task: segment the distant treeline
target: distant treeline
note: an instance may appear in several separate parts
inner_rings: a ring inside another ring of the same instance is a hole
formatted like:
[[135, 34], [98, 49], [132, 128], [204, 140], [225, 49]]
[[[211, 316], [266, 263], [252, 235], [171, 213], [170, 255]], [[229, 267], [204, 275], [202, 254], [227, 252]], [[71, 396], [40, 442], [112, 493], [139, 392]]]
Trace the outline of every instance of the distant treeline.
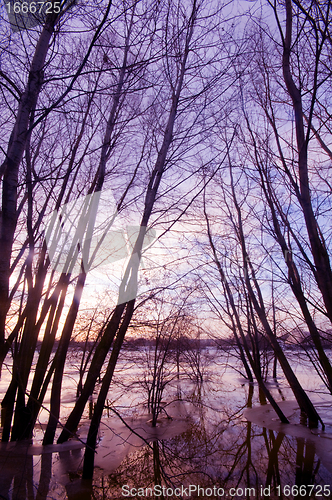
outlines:
[[[216, 348], [222, 350], [226, 350], [233, 349], [236, 345], [234, 337], [228, 337], [215, 339], [211, 338], [192, 338], [183, 336], [176, 339], [172, 339], [166, 342], [166, 339], [160, 339], [157, 341], [161, 344], [161, 348], [166, 347], [170, 350], [194, 350], [210, 348]], [[314, 348], [313, 344], [308, 332], [300, 330], [296, 330], [284, 335], [278, 339], [289, 349], [306, 348]], [[145, 347], [155, 347], [156, 343], [156, 338], [134, 337], [130, 337], [124, 341], [123, 349], [129, 351]], [[77, 341], [74, 338], [70, 343], [70, 348], [89, 351], [95, 348], [95, 342], [91, 340], [87, 342]], [[327, 331], [322, 338], [322, 344], [325, 349], [332, 349], [332, 331]], [[260, 348], [267, 350], [272, 350], [266, 338], [261, 336], [259, 340]], [[57, 351], [58, 341], [55, 341], [53, 351]], [[40, 351], [41, 341], [37, 345], [37, 351]]]

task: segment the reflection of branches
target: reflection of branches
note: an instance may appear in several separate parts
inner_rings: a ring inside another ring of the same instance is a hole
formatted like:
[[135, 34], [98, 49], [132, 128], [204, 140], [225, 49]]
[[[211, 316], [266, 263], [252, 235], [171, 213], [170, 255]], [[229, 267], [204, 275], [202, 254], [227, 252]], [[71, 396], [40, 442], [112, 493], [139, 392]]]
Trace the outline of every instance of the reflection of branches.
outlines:
[[[130, 432], [139, 437], [153, 453], [154, 475], [155, 480], [155, 484], [161, 484], [161, 479], [167, 480], [170, 484], [174, 486], [170, 476], [166, 472], [164, 467], [160, 460], [159, 451], [159, 440], [155, 439], [151, 445], [149, 441], [142, 436], [136, 431], [126, 422], [118, 411], [113, 407], [108, 408], [117, 416]], [[122, 438], [124, 442], [128, 442], [129, 437], [125, 440]], [[107, 424], [103, 423], [109, 428]]]
[[[108, 409], [112, 411], [130, 431], [132, 433], [141, 439], [151, 450], [153, 449], [148, 440], [147, 440], [137, 432], [128, 424], [117, 410], [112, 406], [108, 406]], [[104, 421], [103, 423], [104, 425], [114, 432]], [[129, 436], [127, 439], [121, 438], [124, 442], [128, 442]], [[121, 436], [119, 435], [115, 433], [116, 435]]]
[[[299, 449], [295, 439], [268, 431], [248, 422], [244, 424], [240, 414], [232, 410], [232, 418], [225, 419], [226, 410], [221, 414], [223, 404], [216, 409], [209, 403], [211, 391], [202, 391], [201, 398], [192, 403], [191, 419], [185, 432], [158, 443], [146, 448], [125, 461], [116, 472], [117, 477], [125, 477], [127, 483], [137, 487], [142, 484], [157, 484], [159, 465], [161, 472], [160, 480], [168, 484], [175, 483], [175, 486], [190, 484], [210, 485], [217, 484], [224, 488], [255, 485], [257, 493], [260, 485], [279, 485], [294, 484], [292, 480], [297, 455], [303, 478], [310, 468], [310, 464], [304, 467], [304, 451]], [[255, 386], [249, 386], [247, 406], [252, 406]], [[311, 481], [319, 483], [320, 479], [307, 475]]]

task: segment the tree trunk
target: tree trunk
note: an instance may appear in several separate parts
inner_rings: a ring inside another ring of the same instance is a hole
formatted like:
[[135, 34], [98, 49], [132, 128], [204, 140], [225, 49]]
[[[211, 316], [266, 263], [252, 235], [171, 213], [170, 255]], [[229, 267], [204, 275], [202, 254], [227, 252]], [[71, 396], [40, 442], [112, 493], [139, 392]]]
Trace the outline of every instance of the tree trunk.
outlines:
[[86, 278], [86, 272], [81, 272], [78, 278], [71, 306], [68, 313], [59, 344], [56, 356], [57, 356], [55, 367], [51, 396], [50, 416], [43, 441], [43, 445], [52, 444], [56, 430], [60, 413], [61, 393], [63, 374], [68, 348], [79, 307], [82, 293]]
[[132, 315], [135, 300], [129, 300], [137, 288], [137, 278], [144, 238], [150, 217], [156, 198], [162, 175], [164, 171], [167, 154], [173, 138], [173, 132], [180, 96], [182, 90], [190, 44], [192, 37], [198, 9], [194, 0], [190, 18], [188, 23], [185, 46], [181, 62], [179, 75], [176, 88], [172, 93], [172, 104], [163, 139], [162, 146], [158, 155], [154, 169], [151, 175], [146, 194], [143, 214], [139, 233], [133, 249], [130, 261], [126, 269], [119, 291], [119, 302], [127, 301], [127, 307], [124, 319], [118, 333], [117, 337], [103, 382], [95, 409], [89, 432], [85, 454], [83, 472], [83, 479], [91, 479], [93, 475], [94, 457], [97, 433], [109, 387], [124, 337]]
[[123, 312], [125, 308], [125, 304], [119, 304], [116, 308], [106, 328], [103, 336], [100, 342], [97, 346], [87, 374], [86, 380], [81, 394], [75, 404], [74, 408], [69, 416], [65, 425], [57, 441], [59, 444], [64, 442], [75, 433], [80, 420], [89, 397], [92, 395], [95, 384], [100, 373], [105, 359], [110, 349], [120, 323]]
[[271, 211], [273, 224], [277, 242], [278, 242], [284, 256], [288, 269], [288, 279], [292, 290], [300, 306], [304, 318], [309, 329], [310, 334], [317, 351], [321, 366], [327, 378], [329, 391], [332, 393], [332, 367], [322, 345], [320, 335], [308, 308], [304, 293], [303, 292], [299, 273], [295, 263], [292, 257], [292, 253], [289, 249], [282, 233], [275, 209], [276, 201], [273, 201], [272, 189], [269, 181], [264, 179], [262, 171], [261, 174], [262, 185], [265, 195], [267, 201]]
[[101, 388], [99, 392], [98, 398], [94, 408], [94, 411], [89, 429], [85, 451], [82, 480], [88, 479], [92, 479], [93, 475], [95, 449], [98, 431], [108, 392], [122, 344], [134, 310], [135, 298], [127, 304], [122, 323], [120, 327], [113, 347], [112, 352], [105, 375], [104, 375]]
[[[31, 438], [33, 430], [43, 399], [40, 399], [40, 392], [44, 381], [53, 347], [60, 319], [62, 313], [67, 290], [67, 284], [62, 291], [58, 305], [58, 292], [56, 288], [53, 298], [51, 296], [52, 302], [42, 344], [41, 347], [30, 393], [27, 405], [27, 411], [29, 415], [29, 424], [28, 424], [24, 435], [24, 439]], [[59, 283], [57, 288], [60, 288]]]
[[[328, 253], [322, 233], [319, 228], [313, 209], [311, 201], [310, 188], [308, 170], [308, 144], [309, 134], [305, 137], [304, 123], [301, 92], [296, 86], [291, 73], [290, 61], [292, 42], [292, 0], [286, 0], [286, 30], [284, 39], [283, 58], [282, 65], [284, 78], [288, 92], [292, 100], [295, 117], [295, 123], [298, 154], [298, 164], [300, 184], [300, 191], [297, 195], [302, 208], [312, 253], [316, 268], [316, 276], [317, 284], [321, 292], [329, 319], [332, 321], [332, 272]], [[318, 89], [314, 88], [314, 98]], [[308, 126], [310, 130], [310, 122]]]
[[30, 67], [28, 81], [24, 92], [21, 97], [14, 127], [10, 139], [5, 160], [0, 169], [4, 172], [2, 195], [2, 210], [0, 216], [0, 245], [1, 249], [0, 258], [0, 348], [2, 348], [5, 338], [5, 327], [6, 317], [9, 306], [8, 298], [9, 292], [10, 265], [12, 248], [17, 221], [17, 193], [19, 166], [23, 156], [28, 135], [28, 128], [31, 114], [34, 110], [36, 106], [38, 97], [43, 83], [43, 69], [51, 38], [54, 31], [54, 26], [57, 19], [57, 15], [48, 15], [45, 25], [40, 35]]
[[220, 276], [221, 280], [224, 285], [231, 308], [234, 315], [235, 316], [236, 326], [240, 334], [244, 350], [246, 355], [260, 388], [261, 389], [280, 419], [284, 423], [289, 423], [288, 420], [276, 402], [262, 379], [260, 367], [255, 362], [251, 355], [241, 323], [240, 319], [234, 300], [233, 295], [217, 255], [216, 249], [213, 241], [208, 218], [205, 208], [205, 199], [204, 202], [204, 211], [207, 224], [208, 235], [209, 241], [213, 254]]
[[[300, 408], [308, 416], [310, 426], [317, 426], [319, 421], [324, 425], [311, 401], [303, 389], [292, 369], [269, 324], [265, 311], [263, 297], [258, 283], [255, 276], [254, 270], [249, 258], [246, 248], [242, 219], [241, 210], [236, 197], [233, 179], [232, 168], [230, 167], [232, 195], [237, 215], [237, 225], [240, 245], [241, 245], [246, 286], [248, 291], [249, 297], [258, 316], [281, 367], [298, 403]], [[253, 282], [258, 296], [258, 301], [251, 284], [250, 277], [251, 272]]]

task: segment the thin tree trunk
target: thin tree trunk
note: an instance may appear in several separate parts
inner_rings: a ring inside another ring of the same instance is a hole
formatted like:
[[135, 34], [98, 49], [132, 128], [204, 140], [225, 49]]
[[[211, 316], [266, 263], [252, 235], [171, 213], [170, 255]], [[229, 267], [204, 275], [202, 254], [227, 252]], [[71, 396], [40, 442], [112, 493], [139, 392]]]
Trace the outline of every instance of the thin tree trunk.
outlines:
[[[249, 294], [250, 299], [263, 327], [288, 382], [292, 390], [301, 410], [307, 415], [310, 425], [317, 426], [319, 421], [324, 425], [310, 399], [303, 389], [293, 371], [269, 324], [265, 311], [263, 297], [247, 252], [243, 230], [241, 210], [236, 197], [234, 186], [232, 170], [230, 165], [230, 170], [232, 194], [237, 216], [237, 225], [240, 245], [241, 245], [246, 286]], [[258, 297], [258, 301], [252, 287], [249, 275], [251, 271], [253, 281]]]
[[[126, 294], [128, 290], [127, 285], [129, 275], [133, 268], [128, 265], [123, 281], [119, 291], [119, 303], [114, 312], [100, 343], [97, 347], [94, 356], [92, 360], [83, 390], [60, 435], [58, 443], [66, 441], [75, 431], [78, 425], [86, 403], [94, 388], [97, 378], [100, 373], [104, 361], [119, 327], [122, 315], [127, 302]], [[194, 2], [193, 13], [190, 20], [191, 26], [188, 32], [177, 87], [172, 96], [172, 104], [163, 139], [163, 142], [157, 158], [155, 166], [151, 174], [145, 199], [144, 210], [143, 216], [141, 222], [140, 231], [133, 250], [132, 256], [136, 254], [139, 261], [147, 226], [154, 204], [165, 165], [167, 152], [171, 143], [176, 115], [185, 72], [186, 64], [189, 52], [189, 44], [192, 36], [195, 17], [196, 2]], [[133, 287], [137, 287], [137, 283], [131, 282]], [[128, 294], [132, 297], [132, 291]]]
[[[310, 245], [316, 268], [316, 278], [318, 287], [321, 291], [328, 316], [332, 322], [332, 271], [329, 257], [325, 242], [322, 233], [319, 228], [312, 206], [311, 200], [308, 170], [308, 144], [311, 121], [311, 116], [309, 117], [308, 132], [306, 137], [305, 135], [301, 92], [296, 86], [291, 73], [290, 61], [292, 42], [292, 0], [286, 0], [285, 4], [286, 8], [286, 30], [284, 40], [282, 68], [283, 66], [283, 74], [287, 89], [293, 103], [293, 107], [295, 115], [295, 123], [298, 152], [298, 164], [300, 184], [300, 191], [297, 195], [302, 208], [309, 239]], [[317, 77], [319, 54], [317, 52], [317, 57], [315, 71], [315, 81]], [[313, 88], [313, 102], [316, 97], [317, 87]]]
[[321, 366], [327, 378], [329, 391], [332, 393], [332, 367], [322, 345], [320, 335], [308, 308], [306, 300], [302, 289], [300, 276], [295, 263], [292, 257], [292, 253], [289, 249], [282, 233], [275, 209], [275, 202], [273, 202], [273, 195], [269, 181], [264, 179], [261, 171], [262, 186], [271, 211], [273, 224], [277, 241], [279, 244], [285, 259], [288, 270], [288, 280], [292, 290], [300, 306], [304, 318], [309, 329], [310, 335], [316, 348]]
[[99, 392], [98, 398], [94, 408], [94, 412], [92, 418], [87, 439], [84, 458], [83, 473], [82, 479], [92, 479], [93, 475], [95, 449], [98, 431], [108, 392], [122, 344], [134, 310], [135, 299], [126, 304], [126, 309], [122, 323], [120, 327], [113, 347], [112, 352], [105, 375], [104, 375], [101, 388]]
[[[38, 332], [35, 328], [36, 319], [41, 293], [41, 288], [44, 281], [46, 270], [44, 264], [44, 252], [42, 252], [37, 273], [36, 284], [29, 296], [26, 308], [26, 319], [21, 341], [18, 352], [13, 358], [13, 369], [12, 382], [16, 387], [18, 392], [13, 429], [12, 440], [19, 439], [17, 430], [20, 426], [19, 422], [24, 423], [26, 418], [25, 411], [25, 395], [28, 379], [37, 341]], [[14, 402], [12, 399], [17, 391], [10, 388], [7, 392], [2, 402], [2, 407], [6, 409], [6, 425], [10, 425], [12, 417], [12, 411]], [[8, 427], [3, 434], [2, 441], [8, 433]]]
[[57, 359], [55, 367], [51, 396], [50, 416], [43, 441], [43, 445], [52, 444], [54, 437], [60, 413], [61, 393], [63, 374], [68, 348], [74, 325], [77, 317], [80, 301], [86, 278], [86, 272], [81, 272], [78, 278], [71, 306], [68, 313], [57, 351]]
[[2, 195], [2, 210], [0, 216], [0, 245], [1, 249], [0, 258], [0, 346], [4, 345], [5, 335], [5, 325], [7, 312], [9, 308], [9, 304], [8, 300], [9, 294], [10, 265], [12, 248], [17, 221], [17, 193], [19, 168], [24, 152], [28, 135], [28, 128], [31, 114], [34, 110], [36, 106], [38, 97], [43, 83], [43, 70], [52, 35], [53, 35], [55, 23], [58, 16], [54, 15], [48, 15], [45, 25], [40, 35], [30, 67], [28, 81], [24, 92], [21, 97], [14, 127], [10, 139], [5, 160], [1, 167], [1, 172], [4, 172]]
[[[60, 318], [63, 310], [68, 284], [62, 289], [62, 291], [58, 306], [57, 307], [58, 294], [54, 295], [45, 331], [44, 336], [40, 351], [32, 385], [27, 405], [27, 412], [30, 417], [29, 423], [26, 428], [24, 439], [32, 437], [33, 429], [43, 400], [40, 399], [40, 393], [43, 383], [54, 344], [56, 333], [58, 329]], [[58, 286], [60, 288], [59, 283]]]
[[260, 367], [257, 366], [251, 355], [238, 313], [231, 290], [217, 255], [216, 249], [213, 241], [208, 218], [205, 208], [205, 199], [204, 201], [204, 211], [207, 224], [207, 228], [209, 241], [220, 276], [221, 280], [224, 285], [230, 305], [236, 321], [236, 326], [240, 334], [244, 350], [247, 358], [253, 371], [260, 388], [283, 423], [290, 423], [276, 402], [262, 379]]
[[74, 408], [70, 414], [62, 431], [57, 441], [59, 444], [65, 441], [74, 434], [76, 430], [84, 410], [87, 401], [93, 391], [95, 384], [100, 373], [105, 359], [110, 349], [120, 323], [123, 312], [125, 308], [126, 304], [117, 305], [107, 326], [100, 342], [97, 346], [87, 374], [86, 380], [81, 394], [75, 404]]

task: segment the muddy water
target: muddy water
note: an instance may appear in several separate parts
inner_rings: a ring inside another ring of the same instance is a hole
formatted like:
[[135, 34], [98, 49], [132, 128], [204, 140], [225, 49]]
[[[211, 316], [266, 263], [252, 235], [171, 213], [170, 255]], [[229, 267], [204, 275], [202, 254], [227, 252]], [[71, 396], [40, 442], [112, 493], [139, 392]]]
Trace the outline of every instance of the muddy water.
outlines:
[[[269, 382], [270, 389], [291, 421], [289, 425], [281, 425], [269, 405], [261, 405], [257, 388], [246, 383], [237, 370], [241, 370], [241, 366], [233, 356], [210, 350], [205, 352], [202, 360], [203, 384], [197, 385], [186, 368], [177, 380], [175, 371], [170, 367], [164, 397], [166, 411], [161, 414], [155, 429], [151, 427], [151, 418], [144, 405], [147, 397], [142, 381], [144, 377], [143, 352], [125, 353], [119, 364], [115, 384], [110, 390], [108, 404], [115, 407], [121, 418], [106, 408], [98, 439], [95, 474], [92, 489], [81, 484], [84, 445], [89, 423], [88, 408], [75, 438], [64, 444], [42, 447], [41, 443], [48, 415], [45, 409], [41, 414], [32, 443], [10, 443], [0, 445], [0, 499], [15, 500], [66, 500], [158, 497], [189, 498], [224, 498], [244, 499], [269, 498], [332, 498], [329, 489], [332, 483], [332, 399], [309, 365], [295, 353], [289, 353], [296, 373], [312, 399], [326, 425], [325, 431], [309, 429], [300, 424], [300, 413], [283, 378]], [[74, 404], [77, 379], [77, 363], [79, 353], [73, 351], [67, 369], [62, 402], [62, 422]], [[10, 359], [7, 372], [3, 371], [0, 388], [3, 394], [10, 377]]]

